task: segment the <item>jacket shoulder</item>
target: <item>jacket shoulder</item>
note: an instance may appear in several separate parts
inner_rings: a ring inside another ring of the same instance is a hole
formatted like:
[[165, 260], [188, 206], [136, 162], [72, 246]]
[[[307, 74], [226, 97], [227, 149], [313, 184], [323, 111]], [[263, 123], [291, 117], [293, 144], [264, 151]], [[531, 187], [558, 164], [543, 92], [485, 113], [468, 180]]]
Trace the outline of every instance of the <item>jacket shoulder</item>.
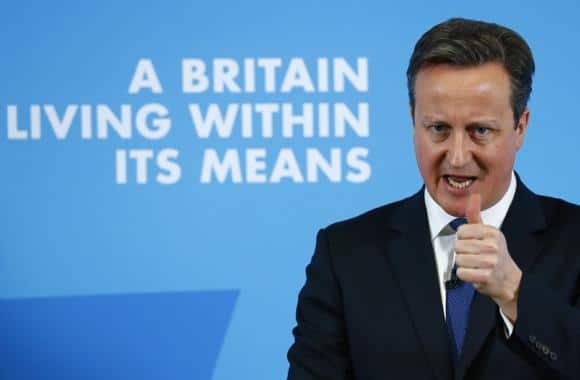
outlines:
[[422, 201], [422, 197], [418, 193], [414, 195], [367, 211], [351, 218], [340, 221], [329, 225], [323, 229], [326, 233], [330, 240], [351, 243], [355, 242], [368, 241], [382, 237], [390, 232], [390, 227], [395, 224], [397, 216], [401, 210], [405, 210], [411, 203], [415, 202]]
[[580, 226], [580, 205], [575, 204], [559, 198], [541, 195], [538, 195], [539, 200], [543, 210], [549, 228], [561, 228], [564, 226]]

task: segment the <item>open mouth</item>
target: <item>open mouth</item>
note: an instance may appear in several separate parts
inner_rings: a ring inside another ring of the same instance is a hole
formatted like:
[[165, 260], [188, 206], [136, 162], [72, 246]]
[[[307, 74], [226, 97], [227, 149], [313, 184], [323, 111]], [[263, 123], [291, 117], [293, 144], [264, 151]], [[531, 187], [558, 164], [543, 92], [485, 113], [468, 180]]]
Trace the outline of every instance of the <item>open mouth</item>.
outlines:
[[444, 176], [443, 176], [446, 182], [453, 188], [461, 190], [467, 188], [473, 183], [476, 178], [477, 177], [465, 176], [454, 176], [446, 175]]

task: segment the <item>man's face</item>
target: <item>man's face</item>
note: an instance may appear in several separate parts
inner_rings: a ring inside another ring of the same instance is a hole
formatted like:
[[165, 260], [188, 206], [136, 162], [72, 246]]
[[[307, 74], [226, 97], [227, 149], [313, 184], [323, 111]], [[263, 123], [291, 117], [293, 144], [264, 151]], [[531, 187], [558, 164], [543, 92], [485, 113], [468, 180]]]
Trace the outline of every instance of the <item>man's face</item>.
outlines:
[[464, 216], [468, 196], [473, 193], [481, 193], [482, 209], [487, 209], [501, 199], [509, 186], [516, 153], [522, 145], [529, 118], [528, 109], [524, 113], [515, 129], [510, 100], [511, 91], [509, 77], [502, 65], [494, 62], [472, 67], [459, 67], [443, 64], [427, 66], [421, 69], [417, 75], [415, 85], [414, 142], [417, 162], [427, 189], [434, 200], [448, 213], [455, 216]]

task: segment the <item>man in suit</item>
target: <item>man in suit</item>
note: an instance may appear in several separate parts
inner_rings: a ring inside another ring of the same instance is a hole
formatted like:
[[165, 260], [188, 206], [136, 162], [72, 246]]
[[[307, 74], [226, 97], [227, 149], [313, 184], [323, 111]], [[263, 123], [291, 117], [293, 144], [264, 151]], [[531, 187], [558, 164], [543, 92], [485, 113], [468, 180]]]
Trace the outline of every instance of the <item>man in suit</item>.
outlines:
[[580, 208], [565, 201], [533, 194], [513, 171], [516, 153], [523, 144], [530, 113], [526, 106], [531, 90], [534, 62], [528, 44], [514, 31], [495, 24], [453, 18], [430, 29], [417, 41], [407, 72], [416, 157], [425, 186], [413, 196], [328, 227], [318, 233], [315, 252], [307, 269], [307, 281], [299, 295], [294, 343], [288, 352], [290, 380], [329, 379], [337, 380], [412, 379], [580, 379]]

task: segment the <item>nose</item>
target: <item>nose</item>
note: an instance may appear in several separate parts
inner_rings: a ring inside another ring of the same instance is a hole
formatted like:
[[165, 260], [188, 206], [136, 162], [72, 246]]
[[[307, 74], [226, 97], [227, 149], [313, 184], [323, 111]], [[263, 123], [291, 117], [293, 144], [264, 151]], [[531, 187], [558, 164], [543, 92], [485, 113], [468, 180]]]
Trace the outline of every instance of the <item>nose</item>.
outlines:
[[463, 133], [454, 133], [451, 139], [449, 139], [448, 157], [448, 161], [452, 167], [456, 168], [460, 168], [465, 166], [471, 159], [470, 143], [471, 143], [470, 139]]

